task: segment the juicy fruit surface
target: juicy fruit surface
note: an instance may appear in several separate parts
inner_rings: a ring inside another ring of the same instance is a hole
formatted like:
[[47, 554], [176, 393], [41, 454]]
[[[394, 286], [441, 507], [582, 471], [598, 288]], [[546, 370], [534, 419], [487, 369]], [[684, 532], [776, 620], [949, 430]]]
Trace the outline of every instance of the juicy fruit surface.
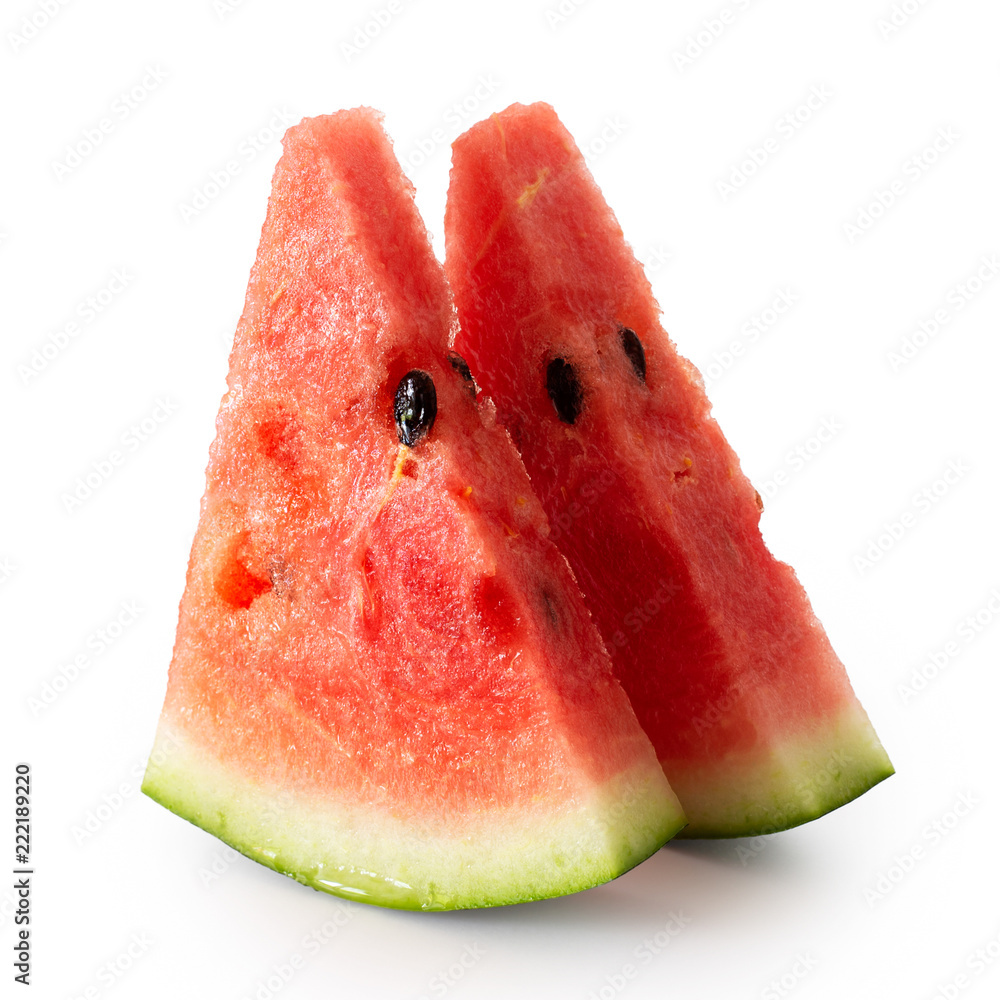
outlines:
[[845, 803], [893, 771], [793, 570], [769, 554], [759, 532], [760, 501], [714, 419], [698, 373], [674, 348], [662, 327], [650, 286], [571, 138], [549, 106], [512, 106], [456, 140], [446, 218], [447, 271], [461, 320], [456, 343], [515, 440], [552, 527], [552, 537], [568, 558], [612, 655], [616, 671], [688, 816], [687, 836], [748, 835], [792, 826]]
[[447, 289], [401, 172], [374, 112], [359, 110], [305, 121], [287, 134], [232, 354], [188, 575], [158, 741], [144, 784], [146, 793], [256, 859], [320, 889], [385, 905], [428, 909], [490, 905], [569, 892], [613, 878], [659, 848], [684, 820], [628, 703], [562, 556], [546, 537], [543, 513], [508, 437], [447, 357], [454, 320]]

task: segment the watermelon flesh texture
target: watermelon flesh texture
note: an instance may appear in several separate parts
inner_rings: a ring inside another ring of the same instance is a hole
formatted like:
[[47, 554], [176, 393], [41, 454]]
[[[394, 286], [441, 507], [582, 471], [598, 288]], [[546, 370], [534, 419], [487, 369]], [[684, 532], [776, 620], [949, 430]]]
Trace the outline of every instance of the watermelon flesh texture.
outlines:
[[893, 772], [887, 757], [792, 569], [769, 554], [759, 533], [760, 501], [714, 419], [697, 370], [677, 354], [662, 326], [650, 285], [570, 136], [549, 105], [514, 106], [471, 129], [455, 142], [446, 217], [446, 269], [461, 320], [456, 342], [511, 433], [553, 527], [552, 536], [570, 561], [628, 695], [690, 820], [683, 836], [747, 836], [794, 826], [847, 802]]
[[[395, 908], [440, 909], [495, 905], [572, 892], [613, 878], [656, 851], [685, 821], [619, 683], [564, 558], [546, 536], [545, 518], [509, 437], [447, 357], [455, 316], [443, 275], [376, 113], [362, 109], [307, 120], [287, 132], [235, 342], [184, 592], [163, 714], [143, 786], [146, 794], [258, 861], [320, 890]], [[395, 387], [414, 368], [430, 376], [436, 388], [436, 420], [412, 448], [401, 445], [394, 420]]]

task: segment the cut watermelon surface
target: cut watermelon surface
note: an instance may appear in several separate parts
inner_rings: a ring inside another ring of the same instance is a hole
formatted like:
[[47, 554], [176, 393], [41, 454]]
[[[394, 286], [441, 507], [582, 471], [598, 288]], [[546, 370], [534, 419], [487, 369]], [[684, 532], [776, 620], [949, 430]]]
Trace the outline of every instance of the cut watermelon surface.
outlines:
[[564, 558], [546, 536], [546, 520], [515, 450], [488, 402], [478, 403], [465, 365], [448, 351], [456, 320], [444, 277], [376, 113], [363, 109], [304, 121], [287, 133], [234, 346], [183, 597], [165, 704], [142, 790], [165, 806], [258, 861], [320, 890], [391, 907], [437, 909], [494, 905], [568, 893], [612, 879], [654, 852], [684, 824], [683, 814], [621, 687]]
[[633, 706], [690, 821], [683, 836], [746, 836], [791, 827], [843, 805], [894, 771], [792, 569], [769, 554], [759, 531], [760, 501], [714, 419], [697, 370], [677, 354], [662, 326], [651, 287], [570, 136], [549, 105], [515, 106], [474, 127], [455, 142], [446, 217], [446, 269], [460, 317], [456, 344], [511, 433], [553, 527], [552, 536], [569, 559]]

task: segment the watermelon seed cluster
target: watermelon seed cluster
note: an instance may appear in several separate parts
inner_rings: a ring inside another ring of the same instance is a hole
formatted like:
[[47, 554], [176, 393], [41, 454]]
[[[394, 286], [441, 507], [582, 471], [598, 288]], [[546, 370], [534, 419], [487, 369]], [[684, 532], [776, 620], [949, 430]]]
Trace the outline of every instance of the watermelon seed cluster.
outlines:
[[[580, 415], [583, 403], [583, 389], [573, 365], [563, 357], [556, 357], [549, 362], [546, 371], [546, 388], [560, 421], [572, 425]], [[620, 344], [637, 378], [645, 384], [647, 368], [645, 353], [641, 340], [631, 328], [619, 326], [618, 331]]]

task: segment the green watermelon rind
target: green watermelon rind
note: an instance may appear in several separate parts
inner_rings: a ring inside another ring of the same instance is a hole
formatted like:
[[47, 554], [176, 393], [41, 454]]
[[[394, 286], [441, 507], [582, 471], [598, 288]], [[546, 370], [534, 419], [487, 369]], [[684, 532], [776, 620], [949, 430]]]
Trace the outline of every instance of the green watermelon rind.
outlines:
[[[201, 752], [175, 728], [160, 728], [142, 785], [145, 795], [257, 862], [314, 889], [344, 898], [396, 909], [430, 911], [500, 906], [571, 894], [613, 880], [652, 855], [684, 826], [685, 818], [660, 769], [650, 760], [592, 790], [590, 801], [575, 800], [574, 808], [554, 811], [544, 800], [508, 812], [486, 811], [476, 817], [449, 817], [453, 827], [422, 834], [420, 823], [408, 823], [362, 804], [333, 801], [330, 795], [307, 797], [263, 787]], [[427, 809], [432, 810], [433, 792], [427, 793]]]
[[[711, 815], [711, 824], [693, 820], [678, 836], [687, 839], [709, 839], [758, 836], [790, 829], [820, 817], [846, 804], [896, 772], [861, 705], [855, 700], [833, 720], [818, 718], [808, 730], [787, 738], [769, 750], [741, 761], [730, 760], [714, 769], [711, 764], [700, 770], [692, 770], [688, 761], [681, 770], [673, 768], [670, 761], [660, 761], [675, 790], [691, 816]], [[683, 779], [673, 776], [683, 770]]]

